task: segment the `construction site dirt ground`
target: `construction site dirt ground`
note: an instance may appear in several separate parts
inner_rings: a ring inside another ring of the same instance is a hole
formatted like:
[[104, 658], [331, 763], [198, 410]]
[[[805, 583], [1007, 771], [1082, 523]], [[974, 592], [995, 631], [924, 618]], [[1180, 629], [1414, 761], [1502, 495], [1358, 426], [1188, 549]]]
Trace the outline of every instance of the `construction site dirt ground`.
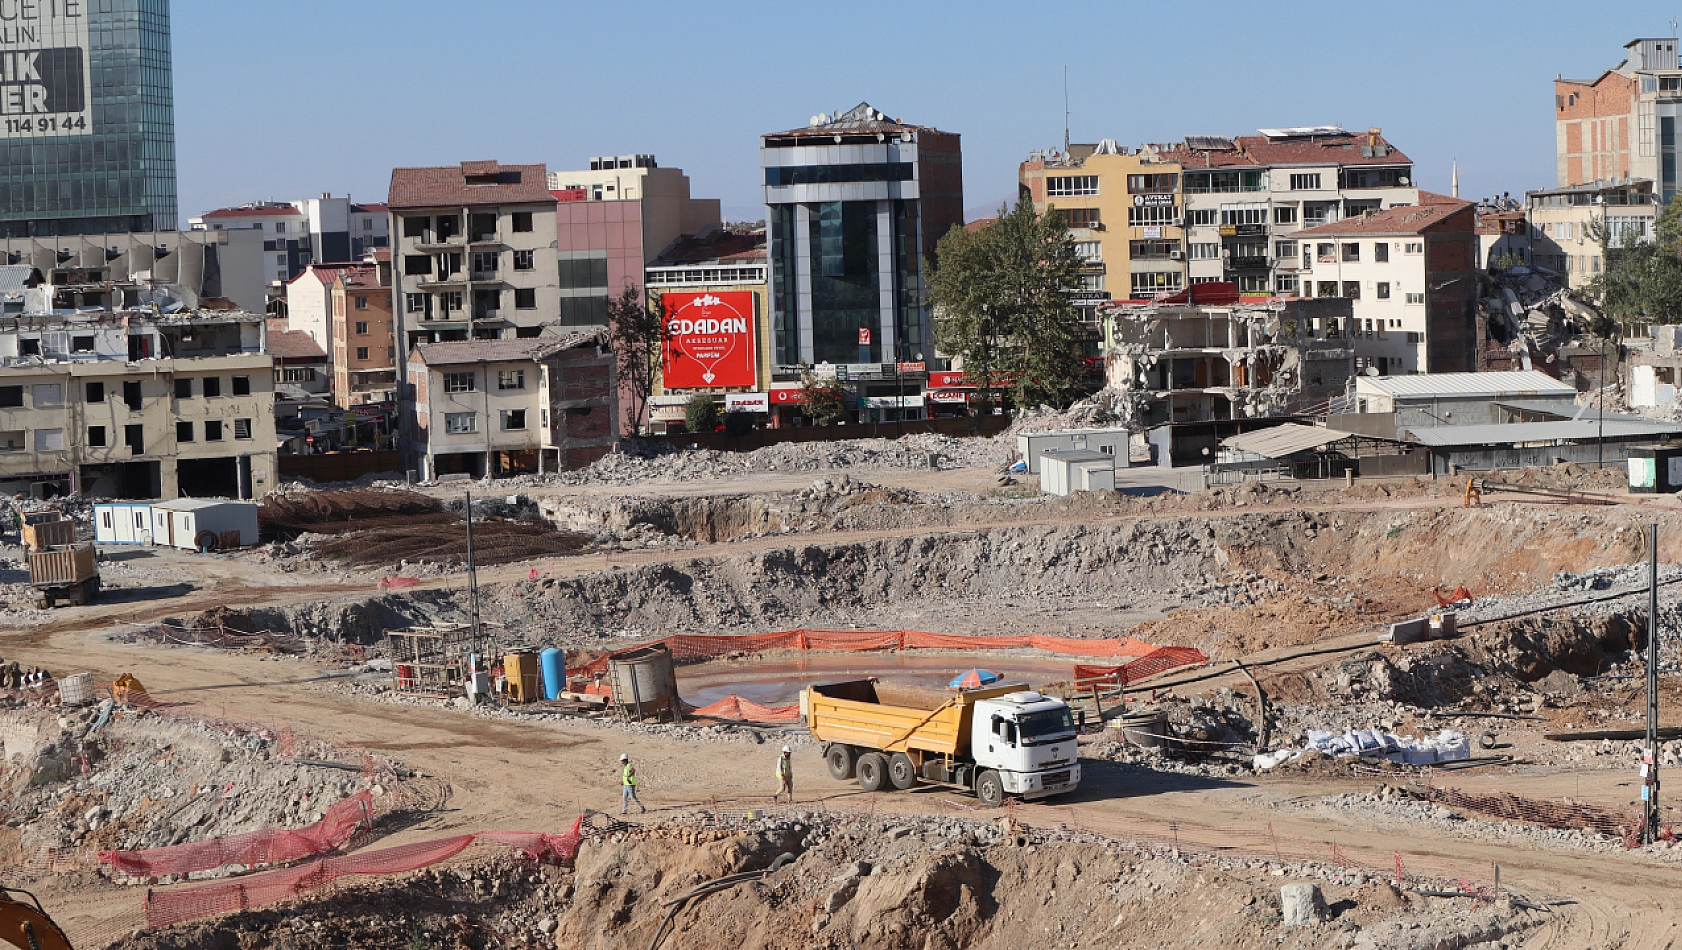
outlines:
[[[266, 723], [395, 763], [429, 782], [425, 806], [358, 847], [379, 848], [480, 830], [562, 831], [587, 808], [618, 814], [618, 755], [633, 756], [650, 814], [584, 844], [575, 870], [536, 873], [501, 854], [472, 850], [468, 881], [506, 881], [505, 896], [455, 893], [435, 872], [360, 881], [292, 904], [280, 928], [260, 912], [133, 936], [142, 891], [64, 861], [42, 863], [17, 846], [0, 882], [27, 885], [71, 933], [132, 946], [647, 946], [669, 896], [715, 875], [766, 866], [776, 849], [796, 851], [795, 875], [724, 896], [666, 937], [664, 946], [1002, 946], [1037, 939], [1061, 946], [1667, 947], [1675, 945], [1682, 848], [1626, 849], [1606, 836], [1493, 818], [1430, 801], [1428, 788], [1590, 804], [1634, 814], [1637, 763], [1626, 743], [1555, 743], [1545, 733], [1640, 727], [1634, 644], [1644, 623], [1645, 594], [1563, 611], [1551, 606], [1635, 589], [1647, 524], [1658, 522], [1666, 564], [1682, 555], [1682, 505], [1664, 495], [1603, 507], [1492, 493], [1481, 508], [1463, 509], [1464, 482], [1419, 480], [1226, 488], [1189, 494], [1041, 499], [986, 467], [923, 470], [860, 469], [703, 479], [485, 489], [559, 504], [570, 531], [592, 521], [594, 542], [583, 553], [481, 569], [483, 613], [512, 639], [592, 653], [675, 633], [750, 633], [805, 627], [1118, 637], [1204, 650], [1213, 678], [1156, 691], [1180, 730], [1254, 718], [1253, 685], [1228, 660], [1244, 659], [1269, 697], [1274, 748], [1312, 728], [1487, 732], [1515, 763], [1427, 776], [1329, 763], [1255, 771], [1243, 755], [1163, 756], [1122, 749], [1097, 728], [1082, 740], [1084, 778], [1077, 793], [1008, 810], [1028, 834], [995, 834], [1000, 816], [949, 790], [867, 794], [826, 774], [817, 745], [794, 729], [641, 725], [395, 699], [377, 665], [358, 664], [341, 643], [376, 649], [380, 623], [462, 618], [466, 585], [457, 565], [433, 566], [400, 591], [379, 588], [404, 565], [352, 570], [276, 544], [233, 555], [131, 550], [123, 589], [98, 605], [5, 615], [0, 660], [108, 682], [131, 673], [156, 700], [208, 718]], [[1434, 593], [1464, 585], [1479, 598], [1461, 639], [1396, 647], [1375, 644], [1377, 631], [1435, 606]], [[244, 631], [274, 630], [286, 649], [226, 650], [133, 638], [158, 621], [187, 624], [207, 612]], [[1331, 918], [1306, 929], [1280, 930], [1279, 886], [1309, 879], [1324, 886]], [[1660, 720], [1682, 726], [1676, 597], [1666, 590], [1660, 616], [1667, 675]], [[793, 747], [798, 804], [768, 809], [776, 748]], [[276, 802], [277, 814], [221, 819], [215, 834], [308, 823]], [[1539, 478], [1565, 488], [1610, 490], [1606, 475], [1567, 468]], [[15, 813], [6, 824], [27, 840], [44, 816]], [[1020, 653], [951, 656], [954, 672]], [[1414, 888], [1486, 892], [1486, 899], [1419, 897]], [[1160, 927], [1186, 913], [1203, 922], [1194, 936]], [[14, 758], [4, 787], [21, 790], [32, 778]], [[765, 657], [767, 681], [791, 674], [785, 657]], [[202, 777], [160, 772], [156, 782], [197, 786]], [[128, 741], [179, 747], [182, 739], [133, 734]], [[1350, 650], [1268, 663], [1308, 647]], [[1454, 718], [1436, 714], [1469, 710], [1526, 718]], [[753, 681], [754, 656], [728, 661]], [[1059, 661], [1038, 655], [1029, 673]]]

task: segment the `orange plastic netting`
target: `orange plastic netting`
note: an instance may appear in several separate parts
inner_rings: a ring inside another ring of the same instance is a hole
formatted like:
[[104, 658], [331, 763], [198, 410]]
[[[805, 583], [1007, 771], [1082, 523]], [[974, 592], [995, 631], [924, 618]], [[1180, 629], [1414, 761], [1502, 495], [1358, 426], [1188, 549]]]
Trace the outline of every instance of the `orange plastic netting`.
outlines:
[[1179, 647], [1163, 647], [1156, 650], [1127, 664], [1119, 666], [1099, 666], [1079, 664], [1075, 666], [1075, 684], [1082, 687], [1093, 685], [1104, 685], [1126, 686], [1170, 669], [1182, 666], [1207, 662], [1207, 657], [1198, 649]]
[[[768, 634], [728, 636], [677, 635], [641, 644], [631, 650], [663, 644], [679, 659], [702, 659], [738, 652], [760, 652], [782, 649], [805, 650], [860, 651], [907, 649], [949, 649], [953, 650], [1031, 648], [1067, 655], [1086, 657], [1145, 657], [1159, 650], [1154, 645], [1129, 637], [1106, 639], [1087, 639], [1033, 635], [1011, 635], [993, 636], [944, 634], [913, 630], [849, 631], [800, 629]], [[603, 655], [575, 671], [590, 676], [605, 672], [610, 655]]]
[[498, 844], [514, 848], [536, 858], [567, 864], [575, 860], [581, 837], [583, 816], [578, 817], [568, 832], [558, 835], [527, 832], [481, 832], [392, 847], [376, 851], [323, 859], [301, 866], [262, 873], [230, 881], [148, 893], [143, 905], [148, 927], [157, 929], [208, 916], [265, 906], [304, 894], [346, 876], [399, 874], [414, 871], [453, 858], [475, 843]]
[[125, 873], [136, 876], [153, 876], [207, 870], [227, 865], [246, 865], [287, 863], [334, 850], [343, 845], [361, 828], [373, 825], [372, 792], [365, 790], [331, 805], [320, 822], [307, 828], [294, 830], [272, 828], [230, 836], [141, 851], [101, 851], [98, 856], [100, 860]]

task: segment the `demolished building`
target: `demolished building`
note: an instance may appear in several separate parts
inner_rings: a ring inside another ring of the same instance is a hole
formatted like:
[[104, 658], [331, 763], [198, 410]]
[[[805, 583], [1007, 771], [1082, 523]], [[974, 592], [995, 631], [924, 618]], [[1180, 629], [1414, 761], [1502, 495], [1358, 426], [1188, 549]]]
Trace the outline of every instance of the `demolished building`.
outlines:
[[1539, 371], [1585, 391], [1605, 385], [1609, 374], [1615, 378], [1618, 349], [1616, 341], [1595, 337], [1592, 332], [1601, 317], [1597, 308], [1576, 298], [1561, 274], [1529, 265], [1489, 270], [1482, 279], [1478, 309], [1478, 370], [1483, 371]]
[[1300, 414], [1343, 394], [1354, 369], [1354, 350], [1349, 339], [1352, 301], [1346, 298], [1241, 300], [1232, 284], [1201, 284], [1161, 301], [1144, 304], [1117, 304], [1104, 308], [1108, 386], [1124, 423], [1136, 429], [1160, 425]]

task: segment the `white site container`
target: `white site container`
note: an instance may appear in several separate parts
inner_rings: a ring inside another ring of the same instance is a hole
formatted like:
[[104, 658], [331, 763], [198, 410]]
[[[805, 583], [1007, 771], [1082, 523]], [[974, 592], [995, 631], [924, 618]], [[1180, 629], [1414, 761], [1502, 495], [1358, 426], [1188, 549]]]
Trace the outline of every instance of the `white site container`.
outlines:
[[[257, 505], [253, 502], [212, 499], [185, 498], [152, 504], [153, 544], [202, 551], [211, 540], [211, 551], [256, 544], [258, 538]], [[238, 534], [237, 544], [223, 543], [224, 535], [231, 541], [235, 530]]]
[[151, 544], [153, 519], [151, 503], [119, 503], [100, 503], [93, 506], [95, 530], [95, 541], [99, 544]]

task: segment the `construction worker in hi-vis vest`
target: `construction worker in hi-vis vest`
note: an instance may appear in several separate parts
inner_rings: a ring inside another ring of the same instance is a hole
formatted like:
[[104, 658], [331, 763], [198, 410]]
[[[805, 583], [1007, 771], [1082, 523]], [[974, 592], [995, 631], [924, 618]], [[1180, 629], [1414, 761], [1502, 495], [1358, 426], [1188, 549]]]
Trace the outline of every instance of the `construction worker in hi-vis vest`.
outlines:
[[619, 759], [621, 767], [622, 803], [621, 815], [628, 814], [629, 805], [635, 802], [641, 813], [646, 813], [646, 808], [637, 797], [637, 781], [635, 767], [631, 763], [628, 754], [622, 754]]

